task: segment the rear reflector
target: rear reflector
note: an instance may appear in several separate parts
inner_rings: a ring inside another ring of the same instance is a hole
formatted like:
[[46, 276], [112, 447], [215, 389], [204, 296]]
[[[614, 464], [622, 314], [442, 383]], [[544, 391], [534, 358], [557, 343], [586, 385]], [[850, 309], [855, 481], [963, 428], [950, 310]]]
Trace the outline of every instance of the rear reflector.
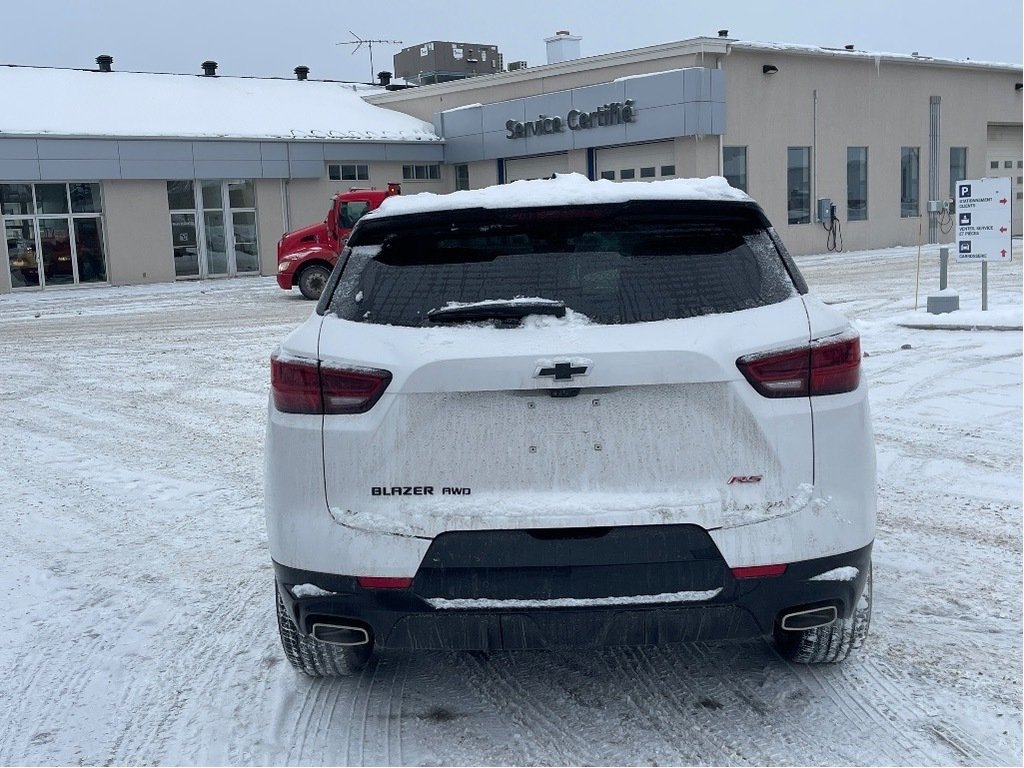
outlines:
[[391, 577], [357, 577], [357, 584], [361, 587], [367, 589], [406, 589], [410, 588], [413, 582], [413, 578]]
[[747, 579], [773, 577], [783, 575], [787, 568], [787, 564], [769, 565], [733, 568], [731, 571], [735, 579]]
[[855, 390], [859, 384], [861, 355], [859, 335], [851, 332], [815, 341], [806, 347], [776, 352], [747, 355], [737, 360], [737, 366], [751, 385], [764, 397], [801, 397], [834, 394]]
[[350, 414], [367, 412], [377, 402], [391, 381], [391, 375], [388, 371], [372, 369], [349, 369], [326, 367], [317, 362], [281, 358], [275, 353], [271, 358], [271, 387], [275, 407], [281, 412], [312, 414]]

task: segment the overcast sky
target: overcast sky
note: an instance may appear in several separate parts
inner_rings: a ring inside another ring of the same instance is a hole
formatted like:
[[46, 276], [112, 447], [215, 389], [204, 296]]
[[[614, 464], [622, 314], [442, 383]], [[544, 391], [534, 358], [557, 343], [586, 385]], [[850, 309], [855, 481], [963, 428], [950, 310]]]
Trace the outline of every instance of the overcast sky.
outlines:
[[1022, 0], [832, 0], [828, 2], [796, 2], [792, 0], [713, 0], [709, 2], [620, 0], [434, 0], [430, 2], [399, 0], [170, 0], [0, 0], [0, 64], [93, 68], [96, 55], [112, 54], [116, 70], [199, 73], [202, 60], [219, 61], [221, 75], [291, 76], [295, 65], [308, 65], [314, 78], [366, 81], [372, 77], [367, 47], [352, 54], [353, 46], [336, 44], [354, 39], [399, 40], [401, 44], [378, 43], [373, 46], [373, 71], [392, 70], [391, 57], [402, 47], [435, 40], [496, 44], [507, 62], [522, 59], [533, 65], [546, 63], [544, 38], [564, 29], [582, 37], [581, 52], [585, 57], [728, 31], [731, 37], [745, 40], [839, 47], [852, 42], [858, 49], [1020, 64], [1022, 60]]

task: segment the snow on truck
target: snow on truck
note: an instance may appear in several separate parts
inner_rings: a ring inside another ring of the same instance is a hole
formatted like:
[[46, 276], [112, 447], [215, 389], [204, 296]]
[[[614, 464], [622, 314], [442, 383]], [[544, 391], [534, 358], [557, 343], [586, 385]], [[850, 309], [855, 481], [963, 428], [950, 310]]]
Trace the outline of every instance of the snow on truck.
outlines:
[[386, 189], [352, 189], [334, 196], [326, 218], [323, 222], [306, 226], [289, 232], [282, 236], [277, 247], [278, 272], [276, 280], [282, 289], [289, 290], [297, 286], [304, 297], [314, 300], [318, 299], [355, 223], [365, 214], [379, 207], [386, 198], [401, 192], [399, 183], [389, 183]]

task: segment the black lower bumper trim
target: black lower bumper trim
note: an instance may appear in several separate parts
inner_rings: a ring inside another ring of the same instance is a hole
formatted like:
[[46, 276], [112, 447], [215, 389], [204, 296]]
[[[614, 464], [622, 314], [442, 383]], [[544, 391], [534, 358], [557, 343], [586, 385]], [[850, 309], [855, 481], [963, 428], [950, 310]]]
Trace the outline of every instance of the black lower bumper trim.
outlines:
[[[716, 585], [702, 584], [701, 589], [715, 588], [718, 592], [707, 601], [652, 604], [621, 603], [582, 607], [502, 607], [499, 599], [489, 601], [486, 608], [453, 609], [432, 607], [429, 598], [417, 593], [417, 581], [411, 589], [362, 589], [354, 576], [318, 573], [273, 564], [284, 605], [301, 633], [308, 634], [314, 623], [346, 623], [369, 628], [379, 648], [488, 650], [653, 645], [672, 642], [754, 638], [769, 635], [782, 614], [833, 605], [840, 619], [850, 616], [862, 591], [870, 567], [871, 545], [847, 553], [789, 564], [784, 574], [770, 578], [735, 579], [728, 569], [717, 570]], [[846, 580], [815, 579], [822, 574], [851, 566], [858, 570], [855, 578]], [[295, 599], [290, 587], [310, 583], [326, 594]], [[702, 581], [707, 578], [707, 569], [701, 566]], [[621, 585], [610, 580], [609, 585], [621, 590]], [[657, 592], [668, 591], [662, 582]], [[688, 583], [678, 590], [694, 589]], [[630, 594], [651, 594], [648, 590]]]

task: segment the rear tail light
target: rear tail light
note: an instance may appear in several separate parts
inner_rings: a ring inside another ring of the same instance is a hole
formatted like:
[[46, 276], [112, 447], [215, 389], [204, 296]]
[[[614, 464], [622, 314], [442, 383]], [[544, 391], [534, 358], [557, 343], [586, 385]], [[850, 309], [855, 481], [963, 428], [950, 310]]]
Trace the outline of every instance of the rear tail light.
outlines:
[[737, 366], [753, 387], [764, 397], [801, 397], [834, 394], [855, 390], [859, 384], [861, 355], [859, 335], [854, 332], [825, 338], [798, 349], [748, 355], [737, 360]]
[[327, 367], [318, 362], [286, 359], [275, 354], [271, 358], [271, 387], [275, 407], [281, 412], [313, 414], [350, 414], [367, 412], [377, 402], [391, 381], [391, 372], [374, 369], [348, 369]]

